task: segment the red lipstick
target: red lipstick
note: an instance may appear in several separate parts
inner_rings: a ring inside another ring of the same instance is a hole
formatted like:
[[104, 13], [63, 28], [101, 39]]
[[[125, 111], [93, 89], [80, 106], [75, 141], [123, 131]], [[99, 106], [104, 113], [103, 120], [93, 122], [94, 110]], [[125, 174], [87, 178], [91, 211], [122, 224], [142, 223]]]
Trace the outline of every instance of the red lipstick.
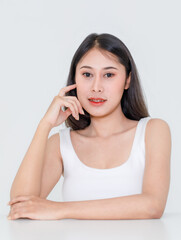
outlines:
[[94, 98], [92, 97], [88, 99], [92, 105], [97, 106], [99, 106], [105, 103], [106, 99], [100, 98]]
[[91, 99], [100, 100], [107, 100], [102, 98], [96, 98], [92, 97], [90, 98], [89, 97], [89, 101]]

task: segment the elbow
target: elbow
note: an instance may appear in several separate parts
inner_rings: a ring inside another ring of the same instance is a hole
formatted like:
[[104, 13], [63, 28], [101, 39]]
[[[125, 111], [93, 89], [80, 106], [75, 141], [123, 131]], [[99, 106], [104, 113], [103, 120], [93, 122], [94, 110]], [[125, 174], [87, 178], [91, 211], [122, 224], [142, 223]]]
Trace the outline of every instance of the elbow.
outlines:
[[164, 208], [162, 208], [159, 206], [155, 204], [151, 204], [150, 211], [149, 210], [150, 214], [150, 218], [153, 219], [160, 219], [162, 216], [164, 212]]
[[151, 214], [150, 212], [150, 219], [160, 219], [162, 216], [164, 211], [154, 210], [155, 211], [152, 210]]

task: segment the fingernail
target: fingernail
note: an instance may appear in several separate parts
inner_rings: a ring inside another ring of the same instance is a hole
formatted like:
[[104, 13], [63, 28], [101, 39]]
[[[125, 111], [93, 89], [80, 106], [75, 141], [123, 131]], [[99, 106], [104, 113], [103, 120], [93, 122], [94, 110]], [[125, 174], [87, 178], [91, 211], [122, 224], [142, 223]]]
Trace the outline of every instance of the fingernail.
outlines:
[[11, 218], [12, 217], [8, 216], [7, 219], [10, 220]]
[[82, 114], [86, 115], [85, 114], [85, 113], [82, 108]]

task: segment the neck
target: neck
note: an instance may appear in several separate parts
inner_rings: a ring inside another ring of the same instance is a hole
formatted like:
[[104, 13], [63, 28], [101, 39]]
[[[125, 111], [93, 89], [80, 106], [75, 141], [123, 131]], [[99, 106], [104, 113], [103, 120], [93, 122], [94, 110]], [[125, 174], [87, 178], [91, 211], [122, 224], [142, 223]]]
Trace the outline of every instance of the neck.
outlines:
[[87, 129], [89, 133], [89, 136], [94, 137], [101, 137], [103, 138], [108, 137], [114, 134], [119, 132], [124, 131], [125, 125], [125, 124], [128, 120], [123, 113], [120, 104], [115, 110], [110, 113], [106, 115], [99, 116], [95, 116], [91, 115], [91, 122]]

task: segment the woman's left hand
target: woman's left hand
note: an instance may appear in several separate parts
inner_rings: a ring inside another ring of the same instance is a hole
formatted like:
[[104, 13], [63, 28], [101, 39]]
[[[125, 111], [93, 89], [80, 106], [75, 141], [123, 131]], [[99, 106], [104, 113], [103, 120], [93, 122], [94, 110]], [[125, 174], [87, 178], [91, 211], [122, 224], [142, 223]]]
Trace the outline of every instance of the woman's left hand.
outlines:
[[8, 216], [12, 220], [14, 220], [20, 218], [26, 218], [40, 220], [55, 220], [62, 219], [64, 218], [63, 209], [63, 202], [57, 202], [48, 200], [37, 196], [30, 195], [28, 196], [18, 196], [10, 201], [9, 204], [12, 207]]

